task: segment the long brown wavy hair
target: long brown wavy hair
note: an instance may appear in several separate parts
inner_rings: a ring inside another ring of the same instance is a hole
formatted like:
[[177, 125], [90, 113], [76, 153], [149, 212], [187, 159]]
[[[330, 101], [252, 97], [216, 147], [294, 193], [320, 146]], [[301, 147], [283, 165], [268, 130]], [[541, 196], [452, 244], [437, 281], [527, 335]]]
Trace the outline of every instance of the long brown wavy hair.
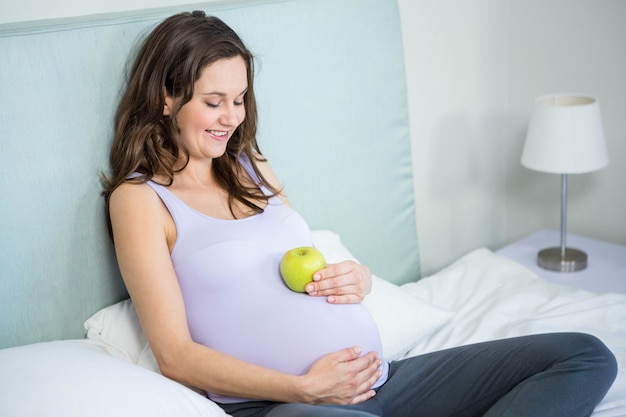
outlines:
[[[254, 57], [236, 33], [219, 18], [207, 16], [201, 10], [189, 13], [180, 13], [164, 20], [143, 41], [129, 73], [126, 88], [118, 106], [114, 121], [115, 132], [110, 155], [110, 176], [103, 175], [104, 189], [103, 193], [107, 206], [112, 192], [125, 181], [145, 182], [157, 175], [166, 177], [167, 181], [164, 185], [171, 185], [176, 172], [185, 167], [176, 169], [175, 165], [183, 156], [188, 163], [189, 157], [187, 150], [177, 138], [179, 130], [176, 120], [176, 116], [181, 107], [193, 97], [195, 83], [204, 68], [219, 60], [241, 56], [246, 64], [248, 88], [244, 98], [245, 118], [229, 140], [225, 154], [213, 161], [214, 173], [219, 184], [228, 192], [230, 210], [235, 218], [234, 201], [239, 201], [256, 213], [264, 211], [254, 201], [267, 200], [270, 196], [264, 196], [257, 187], [246, 186], [242, 181], [242, 168], [237, 159], [243, 154], [247, 155], [263, 185], [276, 195], [279, 191], [266, 181], [256, 165], [256, 161], [264, 161], [256, 141], [257, 113], [253, 84], [254, 74]], [[177, 99], [177, 107], [172, 110], [169, 117], [164, 117], [165, 91]], [[129, 176], [135, 173], [139, 175], [129, 181]]]

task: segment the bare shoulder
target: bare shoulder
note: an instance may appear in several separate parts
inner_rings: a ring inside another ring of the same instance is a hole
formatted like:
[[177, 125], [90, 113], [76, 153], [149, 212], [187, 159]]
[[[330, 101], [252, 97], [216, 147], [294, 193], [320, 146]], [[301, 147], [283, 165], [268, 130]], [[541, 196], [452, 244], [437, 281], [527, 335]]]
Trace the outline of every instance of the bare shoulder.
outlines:
[[122, 230], [143, 230], [144, 234], [151, 230], [157, 229], [165, 232], [167, 239], [170, 244], [175, 237], [175, 227], [168, 211], [159, 197], [153, 189], [145, 183], [125, 182], [112, 192], [109, 202], [109, 211], [113, 228], [114, 235]]
[[289, 202], [281, 184], [281, 183], [271, 167], [269, 162], [264, 157], [260, 156], [257, 160], [256, 164], [260, 172], [269, 184], [275, 188], [275, 189], [282, 190], [279, 194], [279, 196], [285, 204], [289, 205]]
[[157, 197], [156, 193], [152, 190], [150, 186], [144, 183], [139, 183], [128, 181], [118, 186], [112, 193], [110, 199], [110, 204], [112, 207], [123, 206], [130, 204], [140, 204], [138, 205], [148, 204]]
[[151, 213], [158, 212], [162, 204], [158, 196], [150, 186], [144, 183], [125, 182], [113, 191], [110, 197], [109, 204], [110, 215], [114, 217], [119, 214], [130, 215], [137, 211], [142, 211], [147, 214]]

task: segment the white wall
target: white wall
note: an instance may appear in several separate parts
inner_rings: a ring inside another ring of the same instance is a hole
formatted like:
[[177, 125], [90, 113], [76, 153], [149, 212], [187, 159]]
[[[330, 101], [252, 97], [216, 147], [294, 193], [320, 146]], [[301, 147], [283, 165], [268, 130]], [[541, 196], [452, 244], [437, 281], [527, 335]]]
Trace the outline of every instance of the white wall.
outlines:
[[[517, 0], [509, 2], [511, 18], [509, 68], [509, 100], [510, 120], [507, 138], [509, 159], [521, 152], [523, 137], [528, 119], [528, 108], [535, 96], [555, 92], [580, 92], [597, 96], [600, 102], [610, 162], [608, 167], [594, 173], [570, 176], [568, 192], [568, 231], [622, 244], [626, 243], [626, 0]], [[560, 176], [533, 172], [514, 164], [506, 170], [507, 184], [505, 233], [507, 237], [517, 237], [526, 231], [552, 226], [556, 229], [560, 223]]]
[[507, 130], [508, 43], [507, 4], [500, 0], [474, 0], [470, 2], [455, 0], [400, 0], [400, 6], [404, 35], [416, 190], [418, 233], [423, 274], [429, 274], [468, 251], [480, 246], [496, 247], [504, 241], [505, 201], [503, 197], [505, 188], [504, 165], [501, 155], [505, 151]]
[[217, 0], [193, 1], [195, 0], [51, 0], [0, 0], [0, 23], [17, 22], [37, 20], [52, 18], [60, 18], [121, 11], [163, 7], [213, 1]]
[[[526, 128], [534, 97], [551, 92], [582, 92], [598, 96], [601, 104], [610, 158], [610, 166], [600, 172], [570, 177], [568, 224], [569, 232], [626, 244], [626, 59], [626, 0], [398, 0], [403, 24], [416, 189], [418, 232], [421, 248], [423, 274], [429, 274], [476, 247], [485, 246], [494, 249], [541, 228], [558, 229], [560, 208], [560, 176], [532, 172], [522, 167], [519, 162]], [[192, 3], [188, 0], [103, 0], [88, 2], [81, 0], [0, 0], [0, 23], [79, 15]]]
[[519, 161], [534, 97], [555, 92], [577, 92], [595, 95], [600, 99], [610, 161], [609, 167], [595, 173], [569, 176], [568, 231], [626, 245], [626, 68], [626, 0], [471, 0], [399, 0], [404, 31], [418, 211], [418, 226], [424, 274], [429, 274], [466, 252], [480, 246], [498, 248], [539, 229], [560, 227], [560, 176], [533, 172], [522, 167]]

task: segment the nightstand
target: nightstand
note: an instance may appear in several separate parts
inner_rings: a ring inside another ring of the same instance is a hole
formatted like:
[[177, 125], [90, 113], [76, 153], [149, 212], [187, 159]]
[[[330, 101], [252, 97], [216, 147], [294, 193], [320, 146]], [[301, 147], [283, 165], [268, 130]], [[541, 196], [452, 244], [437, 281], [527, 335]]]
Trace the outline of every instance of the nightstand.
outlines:
[[587, 253], [588, 257], [588, 265], [586, 269], [580, 271], [563, 273], [543, 269], [537, 265], [537, 254], [541, 249], [560, 246], [560, 232], [551, 230], [543, 230], [532, 234], [495, 252], [520, 263], [540, 276], [551, 282], [576, 287], [598, 293], [617, 292], [626, 294], [626, 246], [615, 244], [567, 233], [566, 246], [579, 249]]

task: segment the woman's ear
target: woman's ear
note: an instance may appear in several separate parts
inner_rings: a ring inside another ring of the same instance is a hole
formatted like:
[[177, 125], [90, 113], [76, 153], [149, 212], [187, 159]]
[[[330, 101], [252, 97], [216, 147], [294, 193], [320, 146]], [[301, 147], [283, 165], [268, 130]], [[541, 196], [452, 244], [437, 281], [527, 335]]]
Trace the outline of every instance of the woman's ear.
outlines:
[[164, 91], [164, 102], [163, 115], [166, 116], [170, 116], [172, 112], [171, 111], [173, 108], [174, 102], [173, 98], [169, 95], [166, 89]]

